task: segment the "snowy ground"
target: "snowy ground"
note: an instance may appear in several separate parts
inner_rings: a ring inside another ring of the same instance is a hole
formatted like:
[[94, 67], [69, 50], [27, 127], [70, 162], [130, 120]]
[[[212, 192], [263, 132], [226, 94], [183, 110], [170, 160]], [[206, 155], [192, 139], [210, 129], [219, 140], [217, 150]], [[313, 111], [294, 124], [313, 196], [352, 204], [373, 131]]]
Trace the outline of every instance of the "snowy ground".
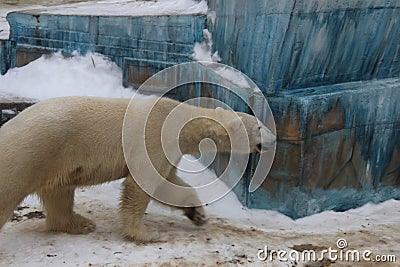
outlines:
[[[87, 189], [79, 189], [76, 198], [76, 210], [98, 223], [96, 231], [88, 235], [77, 236], [65, 234], [49, 233], [45, 231], [40, 205], [37, 199], [30, 197], [21, 205], [22, 209], [16, 212], [13, 222], [7, 223], [0, 235], [0, 266], [7, 266], [224, 266], [294, 266], [295, 262], [262, 262], [257, 257], [258, 250], [267, 246], [271, 249], [296, 250], [312, 249], [319, 251], [330, 248], [337, 249], [336, 242], [339, 238], [345, 238], [352, 250], [371, 250], [376, 255], [395, 255], [399, 258], [400, 226], [400, 202], [392, 200], [378, 205], [369, 204], [361, 208], [343, 213], [326, 212], [295, 221], [276, 212], [259, 210], [249, 210], [241, 206], [233, 193], [206, 208], [209, 219], [208, 223], [200, 228], [193, 225], [177, 211], [152, 203], [145, 217], [147, 224], [160, 230], [161, 234], [160, 241], [148, 244], [136, 244], [122, 239], [120, 235], [121, 225], [118, 219], [117, 210], [120, 182], [114, 182], [109, 184]], [[326, 266], [397, 266], [392, 263], [354, 263], [325, 261]], [[296, 266], [304, 266], [305, 262], [298, 262]], [[311, 266], [323, 266], [319, 262]], [[208, 171], [207, 178], [212, 176]]]
[[[122, 239], [120, 235], [121, 226], [117, 211], [120, 182], [115, 182], [88, 189], [79, 189], [76, 198], [76, 210], [98, 223], [96, 231], [88, 235], [74, 235], [49, 233], [45, 231], [43, 213], [37, 199], [30, 197], [26, 200], [0, 233], [0, 266], [176, 266], [296, 266], [303, 266], [304, 262], [280, 262], [275, 260], [274, 264], [257, 260], [257, 252], [266, 246], [270, 249], [279, 249], [300, 251], [313, 249], [319, 252], [330, 247], [337, 250], [336, 241], [343, 237], [348, 243], [348, 249], [363, 251], [369, 249], [376, 255], [395, 255], [400, 261], [400, 201], [391, 200], [377, 205], [368, 204], [361, 208], [340, 213], [330, 211], [294, 221], [276, 212], [261, 210], [249, 210], [243, 207], [233, 193], [205, 208], [209, 218], [208, 224], [200, 228], [193, 225], [179, 213], [163, 206], [151, 205], [145, 218], [147, 223], [161, 231], [161, 241], [148, 244], [136, 244]], [[0, 78], [0, 94], [13, 94], [35, 98], [39, 100], [62, 95], [87, 95], [129, 97], [130, 92], [122, 87], [122, 73], [116, 66], [99, 55], [90, 55], [64, 59], [61, 55], [57, 54], [51, 57], [44, 57], [21, 68], [12, 70]], [[325, 266], [399, 266], [393, 263], [355, 263], [336, 260], [324, 262]], [[208, 182], [215, 179], [215, 175], [208, 170], [193, 177], [183, 176], [189, 183]], [[323, 266], [320, 262], [307, 266]]]

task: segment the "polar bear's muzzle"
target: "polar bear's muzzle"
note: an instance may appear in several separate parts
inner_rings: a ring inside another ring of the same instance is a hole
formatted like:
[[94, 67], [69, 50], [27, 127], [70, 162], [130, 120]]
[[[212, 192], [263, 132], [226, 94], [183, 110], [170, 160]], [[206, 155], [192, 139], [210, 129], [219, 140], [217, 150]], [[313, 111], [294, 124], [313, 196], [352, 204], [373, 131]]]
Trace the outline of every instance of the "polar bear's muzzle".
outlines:
[[262, 144], [260, 143], [257, 145], [256, 146], [253, 151], [255, 154], [260, 154], [262, 149]]

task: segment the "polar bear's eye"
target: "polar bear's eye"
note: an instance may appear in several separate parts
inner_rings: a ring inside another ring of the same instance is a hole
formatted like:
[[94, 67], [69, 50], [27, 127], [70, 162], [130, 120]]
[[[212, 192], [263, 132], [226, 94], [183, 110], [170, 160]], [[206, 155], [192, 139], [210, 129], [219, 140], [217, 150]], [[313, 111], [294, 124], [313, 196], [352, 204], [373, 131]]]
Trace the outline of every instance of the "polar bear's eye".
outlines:
[[258, 130], [261, 130], [262, 127], [260, 126], [259, 125]]

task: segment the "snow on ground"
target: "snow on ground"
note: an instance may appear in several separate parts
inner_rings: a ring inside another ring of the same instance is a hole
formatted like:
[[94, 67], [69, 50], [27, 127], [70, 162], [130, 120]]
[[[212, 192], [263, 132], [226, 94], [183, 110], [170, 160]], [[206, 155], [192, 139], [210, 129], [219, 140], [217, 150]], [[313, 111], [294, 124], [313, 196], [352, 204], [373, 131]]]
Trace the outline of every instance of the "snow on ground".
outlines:
[[[360, 208], [341, 213], [328, 211], [295, 221], [277, 212], [264, 210], [250, 210], [242, 206], [234, 194], [230, 193], [223, 198], [205, 208], [209, 218], [208, 224], [197, 228], [177, 211], [152, 203], [145, 218], [147, 224], [161, 231], [160, 241], [148, 244], [136, 244], [122, 239], [120, 235], [121, 225], [119, 221], [117, 209], [119, 196], [120, 180], [109, 184], [88, 188], [78, 189], [76, 196], [76, 211], [97, 222], [97, 230], [89, 235], [73, 235], [45, 232], [44, 215], [37, 199], [29, 196], [15, 213], [11, 222], [7, 223], [0, 233], [0, 266], [142, 266], [235, 266], [239, 265], [256, 266], [292, 266], [295, 262], [279, 262], [275, 260], [275, 265], [259, 261], [257, 257], [258, 250], [267, 246], [271, 249], [294, 249], [298, 251], [313, 249], [320, 251], [331, 247], [335, 249], [338, 238], [345, 238], [351, 249], [363, 250], [368, 249], [376, 254], [395, 255], [400, 261], [400, 201], [391, 200], [377, 205], [368, 204]], [[88, 95], [121, 97], [128, 97], [131, 92], [121, 86], [122, 78], [121, 71], [112, 63], [100, 55], [92, 54], [64, 59], [59, 53], [49, 57], [43, 57], [21, 68], [11, 70], [5, 75], [0, 77], [0, 94], [8, 94], [12, 93], [37, 99], [45, 99], [51, 97], [65, 95]], [[179, 172], [188, 183], [195, 185], [208, 183], [216, 179], [215, 174], [208, 169], [201, 173], [190, 174]], [[187, 165], [191, 162], [190, 158], [179, 165], [185, 169], [201, 169], [197, 162]], [[366, 266], [366, 263], [355, 264], [336, 261], [333, 266]], [[376, 266], [397, 266], [389, 263], [375, 263]], [[224, 189], [224, 184], [214, 187]], [[334, 264], [328, 260], [325, 266]], [[320, 262], [309, 266], [321, 266]], [[296, 266], [303, 266], [300, 261]]]
[[[337, 238], [346, 238], [350, 248], [362, 251], [368, 249], [377, 254], [399, 256], [400, 226], [400, 202], [392, 200], [378, 205], [369, 204], [361, 208], [341, 213], [326, 212], [295, 221], [276, 212], [263, 210], [250, 210], [243, 207], [232, 192], [216, 203], [204, 207], [209, 218], [207, 224], [201, 227], [196, 227], [179, 212], [152, 202], [145, 216], [146, 224], [160, 231], [161, 237], [159, 241], [147, 244], [136, 244], [122, 239], [120, 235], [121, 227], [117, 213], [120, 183], [116, 181], [105, 185], [77, 190], [76, 199], [76, 210], [97, 223], [96, 231], [87, 235], [72, 235], [46, 232], [40, 205], [36, 197], [28, 197], [14, 216], [14, 221], [6, 224], [0, 235], [0, 266], [7, 266], [170, 266], [294, 266], [294, 261], [282, 262], [274, 261], [274, 265], [257, 260], [258, 250], [267, 246], [271, 249], [297, 250], [312, 249], [319, 251], [331, 247], [336, 249]], [[207, 170], [191, 177], [185, 176], [187, 182], [193, 179], [209, 182], [216, 178], [212, 171]], [[336, 262], [334, 266], [365, 266], [366, 262], [357, 264]], [[397, 266], [393, 264], [385, 263], [377, 266]], [[324, 266], [330, 266], [332, 262], [327, 261]], [[296, 266], [303, 266], [303, 262], [298, 262]], [[319, 263], [310, 266], [323, 266]]]

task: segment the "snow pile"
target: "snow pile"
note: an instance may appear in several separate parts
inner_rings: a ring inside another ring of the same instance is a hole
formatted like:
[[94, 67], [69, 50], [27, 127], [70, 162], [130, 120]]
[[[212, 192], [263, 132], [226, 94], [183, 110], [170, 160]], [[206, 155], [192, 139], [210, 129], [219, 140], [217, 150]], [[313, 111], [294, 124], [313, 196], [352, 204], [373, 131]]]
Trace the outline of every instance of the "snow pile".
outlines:
[[40, 100], [57, 97], [66, 96], [90, 96], [124, 98], [130, 98], [133, 91], [122, 86], [122, 71], [117, 65], [101, 55], [97, 54], [88, 54], [84, 56], [76, 54], [70, 58], [64, 58], [60, 53], [56, 53], [50, 56], [43, 56], [27, 65], [22, 67], [9, 70], [4, 76], [0, 76], [0, 94], [8, 94]]
[[203, 41], [200, 43], [196, 43], [194, 47], [194, 52], [192, 55], [193, 59], [197, 61], [216, 62], [222, 61], [218, 54], [218, 51], [217, 51], [213, 53], [213, 46], [212, 35], [207, 29], [203, 29]]
[[94, 1], [75, 4], [62, 5], [54, 7], [50, 7], [39, 10], [39, 13], [46, 14], [46, 13], [68, 15], [85, 15], [108, 16], [147, 16], [170, 15], [185, 15], [206, 14], [208, 9], [207, 1], [203, 0], [202, 1], [188, 0], [169, 0], [147, 1], [121, 0], [108, 0], [106, 1]]

